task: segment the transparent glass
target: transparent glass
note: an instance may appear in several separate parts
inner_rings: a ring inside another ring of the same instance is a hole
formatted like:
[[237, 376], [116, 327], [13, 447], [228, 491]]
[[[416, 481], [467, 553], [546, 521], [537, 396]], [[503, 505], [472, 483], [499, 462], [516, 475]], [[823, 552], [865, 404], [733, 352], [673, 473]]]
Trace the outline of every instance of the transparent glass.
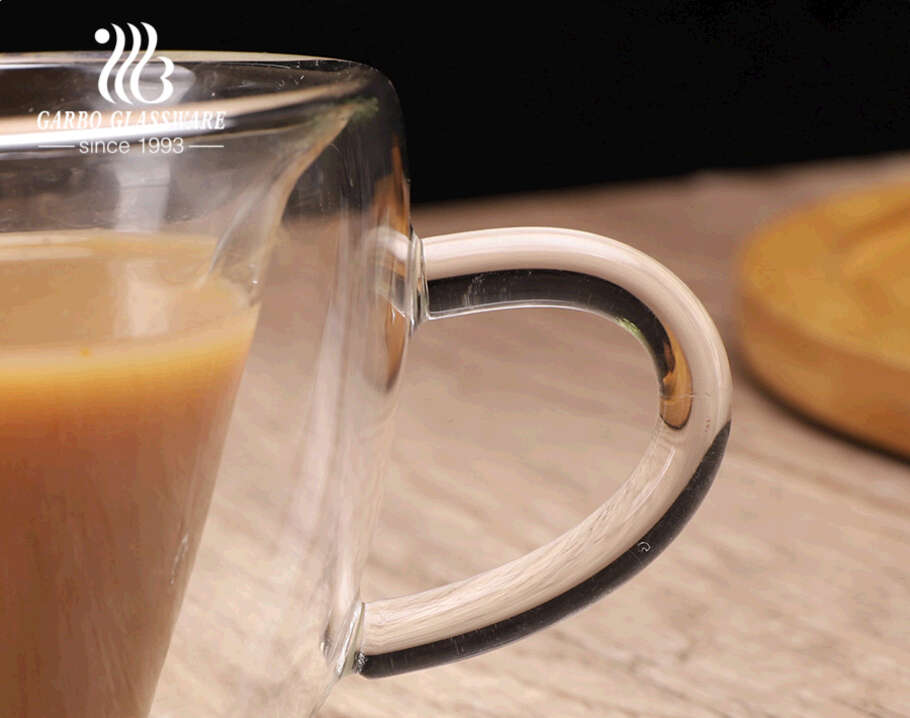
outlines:
[[[581, 608], [641, 569], [669, 543], [699, 504], [720, 461], [729, 428], [730, 376], [723, 344], [702, 305], [678, 279], [652, 259], [611, 239], [577, 231], [537, 227], [471, 232], [419, 240], [411, 229], [402, 121], [393, 87], [379, 72], [351, 62], [297, 56], [164, 52], [173, 65], [171, 96], [156, 104], [164, 60], [128, 71], [101, 53], [0, 55], [0, 271], [11, 290], [0, 289], [0, 716], [84, 718], [298, 716], [315, 712], [338, 677], [355, 672], [373, 678], [471, 656], [523, 636]], [[362, 604], [357, 591], [379, 505], [380, 482], [406, 346], [419, 324], [468, 312], [551, 305], [597, 313], [628, 328], [650, 351], [657, 371], [660, 417], [647, 452], [623, 486], [577, 528], [525, 557], [467, 580], [421, 594]], [[229, 311], [208, 296], [216, 289], [236, 298]], [[237, 363], [225, 360], [228, 321]], [[104, 268], [83, 283], [84, 261]]]

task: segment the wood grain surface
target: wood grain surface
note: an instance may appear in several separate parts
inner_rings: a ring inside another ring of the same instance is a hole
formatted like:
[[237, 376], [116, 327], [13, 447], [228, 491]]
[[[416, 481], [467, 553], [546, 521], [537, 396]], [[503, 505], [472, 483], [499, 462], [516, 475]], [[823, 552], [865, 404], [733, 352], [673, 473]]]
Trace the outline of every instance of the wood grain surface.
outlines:
[[[706, 304], [727, 343], [735, 378], [733, 429], [727, 455], [706, 502], [674, 544], [641, 574], [593, 607], [533, 637], [466, 662], [376, 681], [348, 677], [336, 687], [319, 718], [600, 716], [682, 718], [732, 716], [910, 717], [910, 467], [906, 462], [843, 439], [796, 416], [764, 395], [743, 368], [733, 324], [733, 268], [744, 237], [770, 217], [832, 193], [910, 177], [910, 157], [888, 157], [755, 172], [708, 172], [669, 181], [486, 200], [418, 208], [413, 223], [421, 235], [516, 224], [564, 226], [606, 234], [652, 254], [680, 276]], [[410, 349], [381, 520], [362, 591], [365, 599], [397, 595], [455, 580], [519, 556], [569, 528], [597, 506], [629, 472], [645, 444], [657, 413], [654, 373], [644, 352], [631, 338], [597, 318], [558, 310], [525, 310], [472, 316], [421, 326]]]

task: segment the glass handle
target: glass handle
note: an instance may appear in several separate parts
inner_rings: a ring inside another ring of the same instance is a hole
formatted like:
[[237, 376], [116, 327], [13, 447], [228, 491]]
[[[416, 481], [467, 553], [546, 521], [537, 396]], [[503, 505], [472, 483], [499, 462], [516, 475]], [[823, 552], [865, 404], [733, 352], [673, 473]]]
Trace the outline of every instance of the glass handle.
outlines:
[[717, 330], [701, 303], [675, 275], [650, 257], [614, 240], [585, 232], [552, 228], [529, 227], [466, 232], [424, 239], [419, 319], [433, 321], [468, 313], [501, 309], [548, 306], [587, 311], [613, 320], [636, 336], [648, 348], [657, 370], [660, 402], [659, 419], [643, 458], [622, 486], [584, 521], [550, 543], [514, 561], [462, 581], [412, 595], [363, 604], [351, 654], [350, 671], [369, 677], [382, 677], [468, 657], [493, 649], [551, 624], [597, 599], [641, 570], [671, 542], [700, 503], [710, 485], [724, 451], [730, 424], [731, 378], [726, 354]]

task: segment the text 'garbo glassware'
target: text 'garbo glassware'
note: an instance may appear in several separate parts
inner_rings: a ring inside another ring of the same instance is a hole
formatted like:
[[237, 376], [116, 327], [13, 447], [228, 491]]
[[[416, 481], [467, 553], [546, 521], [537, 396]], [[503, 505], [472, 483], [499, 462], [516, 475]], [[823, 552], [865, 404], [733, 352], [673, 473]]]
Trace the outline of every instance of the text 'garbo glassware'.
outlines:
[[[566, 229], [524, 226], [419, 239], [411, 228], [401, 116], [394, 90], [382, 74], [353, 62], [310, 57], [168, 51], [170, 94], [161, 93], [162, 63], [149, 63], [120, 81], [106, 53], [0, 55], [0, 282], [0, 408], [0, 577], [0, 714], [28, 718], [299, 716], [315, 712], [338, 677], [352, 672], [376, 678], [475, 655], [535, 631], [588, 604], [642, 569], [675, 537], [709, 488], [729, 435], [730, 375], [723, 345], [703, 306], [674, 275], [644, 254], [608, 238]], [[650, 446], [627, 481], [578, 527], [522, 558], [474, 577], [419, 594], [361, 604], [358, 586], [378, 508], [378, 487], [408, 338], [423, 323], [472, 312], [529, 307], [561, 307], [591, 312], [621, 324], [647, 348], [657, 370], [660, 410]]]

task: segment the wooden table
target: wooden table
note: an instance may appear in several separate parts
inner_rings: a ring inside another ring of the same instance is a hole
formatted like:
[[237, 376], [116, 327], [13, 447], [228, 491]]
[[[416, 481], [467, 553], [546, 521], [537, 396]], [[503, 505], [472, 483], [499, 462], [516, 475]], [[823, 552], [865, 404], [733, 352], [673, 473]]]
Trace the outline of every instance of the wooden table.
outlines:
[[[729, 349], [735, 384], [732, 436], [724, 463], [704, 504], [677, 541], [644, 572], [593, 607], [529, 639], [466, 662], [378, 681], [350, 677], [336, 687], [320, 718], [463, 717], [503, 718], [785, 716], [910, 716], [910, 469], [906, 462], [850, 442], [804, 421], [768, 398], [750, 379], [738, 354], [732, 305], [734, 257], [750, 230], [778, 213], [831, 193], [910, 176], [910, 158], [889, 158], [750, 172], [704, 172], [676, 180], [419, 207], [413, 221], [421, 235], [507, 225], [555, 225], [607, 234], [655, 256], [687, 282], [712, 313]], [[381, 521], [362, 592], [366, 599], [411, 592], [461, 578], [518, 556], [559, 534], [596, 507], [630, 471], [647, 440], [657, 410], [651, 362], [631, 337], [593, 317], [556, 310], [528, 310], [471, 316], [422, 326], [411, 345]]]

